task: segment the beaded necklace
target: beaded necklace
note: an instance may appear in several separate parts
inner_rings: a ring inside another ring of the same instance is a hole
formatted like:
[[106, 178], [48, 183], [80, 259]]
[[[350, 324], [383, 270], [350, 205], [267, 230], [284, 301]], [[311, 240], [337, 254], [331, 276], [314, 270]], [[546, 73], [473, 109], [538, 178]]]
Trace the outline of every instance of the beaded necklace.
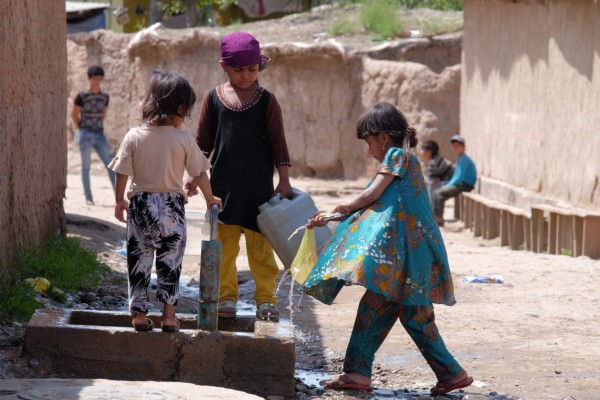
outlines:
[[260, 99], [264, 89], [262, 87], [258, 86], [249, 100], [239, 106], [233, 104], [226, 98], [224, 90], [224, 84], [217, 87], [217, 95], [220, 100], [225, 107], [232, 111], [240, 112], [247, 110], [257, 104]]

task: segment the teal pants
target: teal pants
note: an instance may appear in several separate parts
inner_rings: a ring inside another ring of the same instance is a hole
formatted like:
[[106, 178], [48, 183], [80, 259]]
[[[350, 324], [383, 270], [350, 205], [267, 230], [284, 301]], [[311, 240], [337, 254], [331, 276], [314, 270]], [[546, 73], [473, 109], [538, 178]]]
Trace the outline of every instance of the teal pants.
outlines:
[[391, 301], [379, 294], [367, 290], [359, 304], [357, 315], [344, 362], [344, 372], [354, 372], [371, 378], [374, 356], [398, 318], [432, 369], [439, 381], [446, 381], [460, 372], [462, 368], [448, 351], [438, 331], [435, 321], [433, 306], [405, 306]]

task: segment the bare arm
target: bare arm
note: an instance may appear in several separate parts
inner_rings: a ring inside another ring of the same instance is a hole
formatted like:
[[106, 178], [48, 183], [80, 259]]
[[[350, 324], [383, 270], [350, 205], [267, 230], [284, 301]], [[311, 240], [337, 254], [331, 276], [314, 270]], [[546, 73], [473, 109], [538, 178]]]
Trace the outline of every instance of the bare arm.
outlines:
[[275, 187], [275, 192], [280, 194], [283, 198], [291, 198], [293, 194], [291, 184], [289, 178], [289, 165], [284, 164], [277, 166], [279, 178], [279, 182], [276, 188]]
[[209, 210], [212, 204], [217, 204], [219, 207], [219, 209], [222, 209], [222, 202], [220, 198], [214, 196], [211, 189], [210, 182], [206, 173], [206, 171], [200, 175], [194, 178], [194, 182], [200, 189], [206, 201], [207, 207]]
[[82, 107], [75, 105], [74, 104], [71, 116], [75, 129], [79, 129], [79, 115]]
[[[128, 179], [127, 175], [116, 173], [115, 198], [116, 203], [115, 208], [115, 216], [119, 221], [123, 222], [127, 222], [126, 218], [128, 206], [128, 202], [125, 198], [125, 192]], [[125, 212], [125, 217], [123, 216]]]
[[368, 188], [364, 190], [353, 200], [349, 203], [342, 203], [334, 208], [333, 212], [341, 212], [345, 216], [340, 218], [329, 219], [318, 214], [314, 215], [306, 226], [308, 228], [312, 228], [316, 226], [325, 226], [329, 220], [338, 220], [343, 219], [353, 212], [367, 207], [379, 199], [385, 190], [393, 180], [395, 176], [380, 173], [376, 175], [372, 184]]

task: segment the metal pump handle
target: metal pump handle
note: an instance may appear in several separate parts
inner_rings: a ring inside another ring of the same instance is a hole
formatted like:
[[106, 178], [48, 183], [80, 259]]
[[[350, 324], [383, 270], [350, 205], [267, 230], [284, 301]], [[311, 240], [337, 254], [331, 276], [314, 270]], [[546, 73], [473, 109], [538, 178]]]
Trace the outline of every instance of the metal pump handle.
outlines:
[[216, 240], [217, 235], [218, 213], [218, 205], [214, 203], [211, 207], [210, 218], [210, 240]]

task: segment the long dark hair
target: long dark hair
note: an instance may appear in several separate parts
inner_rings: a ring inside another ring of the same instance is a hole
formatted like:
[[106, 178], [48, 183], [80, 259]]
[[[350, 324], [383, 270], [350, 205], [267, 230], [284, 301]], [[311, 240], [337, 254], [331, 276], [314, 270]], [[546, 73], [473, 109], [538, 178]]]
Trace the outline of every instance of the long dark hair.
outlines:
[[172, 117], [176, 116], [183, 117], [189, 116], [196, 99], [196, 94], [187, 80], [179, 74], [174, 73], [160, 72], [151, 80], [143, 106], [143, 121], [150, 125], [157, 126], [170, 125]]
[[398, 108], [391, 104], [386, 102], [379, 102], [372, 106], [373, 107], [360, 117], [357, 123], [356, 132], [358, 139], [364, 139], [368, 136], [377, 136], [382, 132], [386, 133], [390, 137], [392, 144], [396, 147], [403, 147], [407, 152], [412, 148], [416, 147], [418, 142], [415, 129], [409, 126], [405, 117]]

